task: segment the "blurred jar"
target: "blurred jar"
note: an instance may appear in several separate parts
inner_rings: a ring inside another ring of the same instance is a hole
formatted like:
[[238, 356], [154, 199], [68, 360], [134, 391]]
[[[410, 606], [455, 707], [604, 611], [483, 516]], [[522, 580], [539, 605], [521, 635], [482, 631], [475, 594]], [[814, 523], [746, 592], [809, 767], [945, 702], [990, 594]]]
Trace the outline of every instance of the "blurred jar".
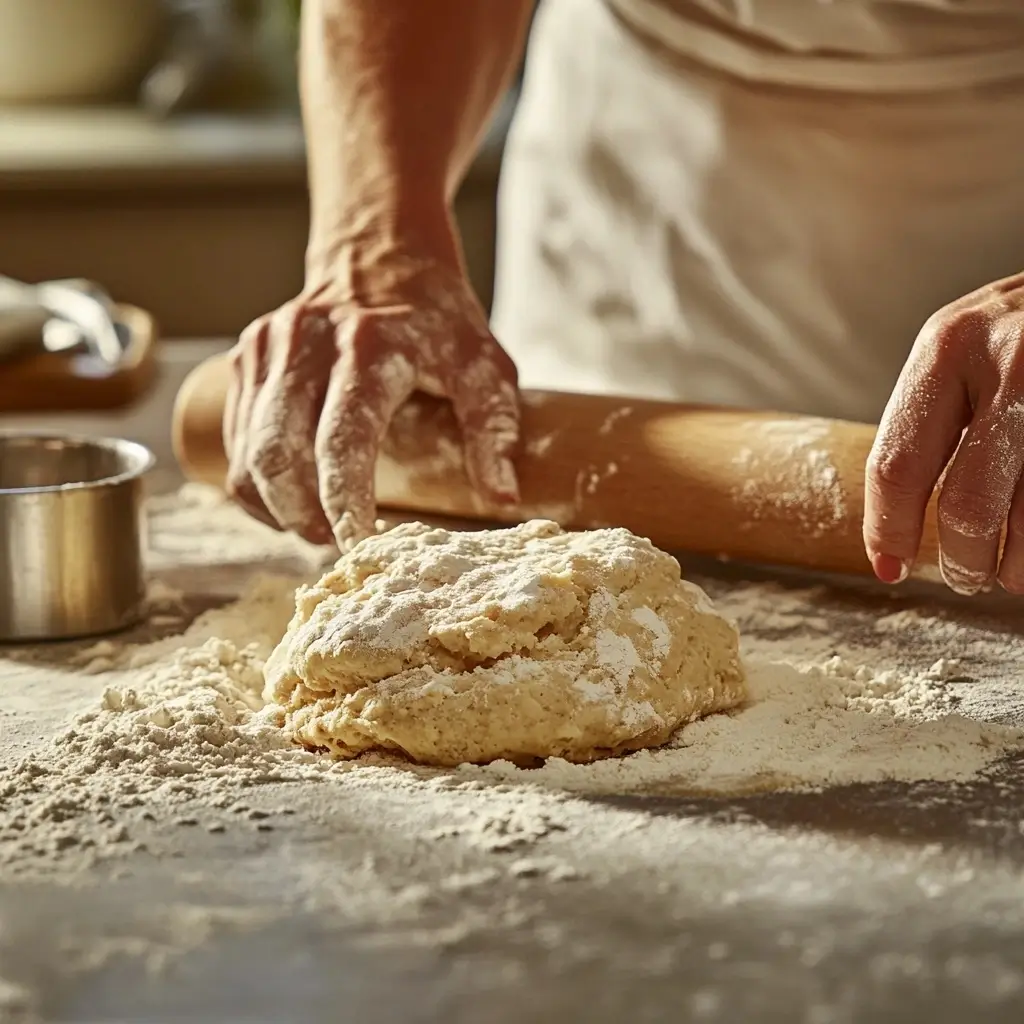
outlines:
[[164, 0], [0, 0], [0, 104], [71, 103], [124, 99], [132, 95], [154, 59], [159, 48], [165, 15]]

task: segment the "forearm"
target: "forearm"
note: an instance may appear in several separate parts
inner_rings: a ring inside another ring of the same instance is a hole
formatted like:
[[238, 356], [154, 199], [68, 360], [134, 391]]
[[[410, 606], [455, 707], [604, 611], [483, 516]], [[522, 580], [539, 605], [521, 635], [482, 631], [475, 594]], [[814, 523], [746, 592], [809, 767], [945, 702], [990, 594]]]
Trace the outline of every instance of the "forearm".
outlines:
[[318, 0], [305, 0], [303, 7], [301, 70], [302, 103], [308, 150], [311, 215], [307, 276], [323, 273], [355, 240], [367, 249], [433, 244], [448, 234], [447, 207], [473, 156], [480, 136], [517, 63], [533, 0]]

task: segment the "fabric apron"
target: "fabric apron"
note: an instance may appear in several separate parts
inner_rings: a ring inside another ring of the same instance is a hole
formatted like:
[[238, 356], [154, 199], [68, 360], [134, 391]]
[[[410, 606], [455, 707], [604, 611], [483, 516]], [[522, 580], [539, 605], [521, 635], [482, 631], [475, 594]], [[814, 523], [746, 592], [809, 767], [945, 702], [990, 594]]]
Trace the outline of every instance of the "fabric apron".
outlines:
[[539, 8], [531, 38], [523, 94], [506, 150], [499, 199], [499, 240], [493, 330], [518, 364], [523, 386], [726, 404], [876, 421], [922, 322], [944, 304], [993, 279], [1024, 270], [1024, 4], [1005, 0], [920, 0], [918, 8], [844, 0], [767, 0], [735, 4], [722, 0], [548, 0]]

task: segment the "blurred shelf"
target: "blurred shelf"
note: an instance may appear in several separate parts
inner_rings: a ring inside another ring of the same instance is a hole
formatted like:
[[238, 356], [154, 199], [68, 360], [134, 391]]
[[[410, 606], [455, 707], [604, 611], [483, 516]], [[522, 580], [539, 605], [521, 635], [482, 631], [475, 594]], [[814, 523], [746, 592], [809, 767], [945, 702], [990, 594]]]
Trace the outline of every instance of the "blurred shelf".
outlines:
[[[301, 124], [296, 116], [236, 116], [204, 115], [158, 120], [135, 108], [63, 109], [32, 108], [0, 108], [0, 189], [53, 189], [198, 185], [202, 187], [225, 183], [294, 184], [305, 186], [305, 149]], [[469, 176], [496, 174], [514, 100], [510, 95], [496, 115]]]
[[[295, 117], [196, 116], [158, 121], [135, 109], [63, 110], [52, 109], [14, 110], [0, 108], [0, 272], [31, 281], [64, 277], [86, 277], [100, 282], [117, 298], [153, 312], [165, 337], [235, 336], [250, 320], [293, 296], [301, 288], [308, 221], [305, 156], [301, 125]], [[471, 278], [484, 306], [489, 306], [493, 280], [496, 189], [503, 144], [515, 102], [511, 95], [497, 113], [454, 206]]]

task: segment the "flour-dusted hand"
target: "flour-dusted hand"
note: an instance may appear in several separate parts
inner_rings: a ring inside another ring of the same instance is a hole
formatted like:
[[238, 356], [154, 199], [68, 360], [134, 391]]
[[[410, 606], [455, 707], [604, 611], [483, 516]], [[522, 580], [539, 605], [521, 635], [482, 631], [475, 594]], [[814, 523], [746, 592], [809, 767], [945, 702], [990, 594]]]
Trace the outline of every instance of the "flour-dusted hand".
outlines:
[[[865, 543], [878, 577], [890, 583], [904, 577], [918, 550], [927, 502], [942, 477], [938, 511], [941, 574], [949, 586], [958, 593], [973, 594], [988, 587], [996, 577], [1007, 591], [1024, 595], [1024, 484], [1020, 481], [1024, 462], [1024, 278], [1023, 274], [991, 284], [941, 309], [922, 329], [886, 410], [868, 463], [864, 533]], [[1000, 559], [1000, 543], [1004, 530], [1006, 539]]]
[[468, 476], [484, 498], [501, 504], [519, 498], [512, 458], [519, 434], [519, 408], [515, 366], [488, 331], [485, 316], [460, 271], [407, 259], [389, 266], [365, 293], [350, 273], [345, 285], [329, 280], [254, 322], [243, 333], [232, 354], [234, 373], [224, 417], [224, 437], [229, 460], [228, 491], [247, 511], [267, 524], [295, 532], [312, 543], [327, 544], [334, 537], [342, 548], [372, 531], [375, 517], [374, 470], [380, 444], [396, 411], [416, 389], [449, 399], [462, 428]]
[[299, 74], [310, 194], [310, 230], [306, 253], [306, 286], [300, 296], [247, 327], [234, 351], [234, 376], [224, 422], [231, 494], [256, 517], [321, 544], [335, 538], [343, 548], [372, 531], [375, 517], [374, 472], [378, 448], [398, 407], [417, 389], [450, 399], [461, 425], [469, 478], [485, 499], [497, 503], [518, 500], [512, 459], [520, 430], [517, 381], [513, 363], [493, 338], [466, 277], [452, 205], [486, 127], [517, 66], [533, 8], [532, 0], [480, 3], [475, 0], [303, 0]]

